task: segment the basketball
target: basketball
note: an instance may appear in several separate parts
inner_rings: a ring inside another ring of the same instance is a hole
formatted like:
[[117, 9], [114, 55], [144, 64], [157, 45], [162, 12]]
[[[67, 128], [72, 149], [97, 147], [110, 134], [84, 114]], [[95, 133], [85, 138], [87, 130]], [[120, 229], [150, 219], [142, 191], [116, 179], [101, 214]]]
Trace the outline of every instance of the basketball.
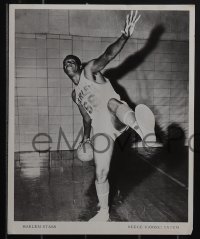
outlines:
[[85, 161], [89, 161], [93, 159], [93, 148], [90, 142], [87, 141], [79, 145], [79, 147], [77, 149], [77, 155], [78, 159], [84, 162]]

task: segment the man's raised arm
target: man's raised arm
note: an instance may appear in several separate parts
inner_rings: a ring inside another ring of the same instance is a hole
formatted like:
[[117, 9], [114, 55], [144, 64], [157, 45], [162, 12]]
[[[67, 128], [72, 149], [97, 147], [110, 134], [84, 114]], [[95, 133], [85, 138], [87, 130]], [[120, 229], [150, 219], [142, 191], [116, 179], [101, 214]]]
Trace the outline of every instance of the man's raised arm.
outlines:
[[135, 26], [140, 17], [140, 14], [138, 17], [138, 11], [136, 11], [134, 17], [133, 15], [133, 11], [131, 11], [131, 14], [127, 15], [126, 20], [125, 26], [121, 36], [113, 43], [110, 45], [108, 47], [104, 53], [99, 57], [98, 58], [91, 61], [86, 65], [85, 70], [87, 74], [87, 71], [94, 73], [96, 73], [102, 70], [110, 61], [116, 57], [116, 56], [122, 49], [128, 39], [132, 34], [135, 28]]

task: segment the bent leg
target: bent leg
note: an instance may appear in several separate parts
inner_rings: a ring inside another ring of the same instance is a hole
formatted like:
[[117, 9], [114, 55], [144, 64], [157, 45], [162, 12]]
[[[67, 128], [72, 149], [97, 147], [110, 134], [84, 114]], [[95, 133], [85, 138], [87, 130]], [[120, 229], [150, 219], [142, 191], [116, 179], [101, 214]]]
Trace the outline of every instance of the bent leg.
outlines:
[[136, 110], [135, 112], [126, 104], [114, 98], [111, 98], [108, 102], [108, 108], [110, 112], [114, 115], [123, 123], [127, 125], [138, 133], [142, 140], [144, 140], [147, 145], [147, 138], [148, 140], [148, 144], [149, 146], [155, 143], [156, 139], [154, 130], [155, 124], [155, 119], [153, 114], [149, 108], [145, 105], [140, 105], [136, 106]]
[[137, 132], [143, 140], [143, 136], [141, 131], [137, 123], [134, 111], [126, 104], [114, 98], [111, 98], [108, 102], [108, 108], [110, 112], [114, 115], [124, 124], [128, 126]]

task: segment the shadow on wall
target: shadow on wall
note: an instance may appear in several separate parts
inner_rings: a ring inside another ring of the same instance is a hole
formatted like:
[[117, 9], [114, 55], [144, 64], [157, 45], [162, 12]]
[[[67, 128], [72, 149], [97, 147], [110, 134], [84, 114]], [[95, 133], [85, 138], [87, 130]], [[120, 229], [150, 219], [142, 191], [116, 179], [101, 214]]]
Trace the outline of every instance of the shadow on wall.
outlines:
[[184, 130], [176, 123], [173, 123], [168, 126], [165, 141], [164, 146], [164, 150], [169, 152], [174, 153], [174, 152], [179, 156], [174, 159], [172, 158], [166, 158], [165, 160], [165, 164], [168, 169], [173, 169], [173, 170], [179, 167], [180, 163], [181, 164], [184, 157], [183, 152], [183, 147], [185, 144], [186, 138]]
[[[119, 80], [129, 72], [135, 69], [144, 62], [145, 58], [156, 48], [163, 33], [164, 33], [165, 29], [163, 25], [157, 25], [152, 31], [146, 44], [142, 49], [126, 58], [120, 65], [114, 68], [111, 68], [105, 71], [104, 75], [108, 78], [116, 91], [116, 92], [120, 94], [122, 100], [126, 101], [130, 107], [134, 110], [135, 110], [136, 104], [133, 102], [131, 100], [127, 93], [126, 89], [118, 83]], [[157, 123], [155, 128], [157, 137], [159, 142], [163, 142], [164, 133]], [[135, 134], [134, 138], [138, 138], [137, 134]]]
[[157, 25], [152, 31], [148, 40], [146, 44], [142, 49], [126, 58], [120, 65], [114, 68], [111, 68], [105, 71], [104, 75], [108, 78], [116, 91], [120, 94], [121, 98], [127, 102], [133, 109], [135, 108], [135, 104], [131, 101], [126, 91], [126, 89], [121, 86], [118, 82], [120, 79], [128, 73], [136, 68], [143, 63], [145, 59], [156, 47], [159, 42], [161, 36], [164, 32], [164, 28], [163, 25]]

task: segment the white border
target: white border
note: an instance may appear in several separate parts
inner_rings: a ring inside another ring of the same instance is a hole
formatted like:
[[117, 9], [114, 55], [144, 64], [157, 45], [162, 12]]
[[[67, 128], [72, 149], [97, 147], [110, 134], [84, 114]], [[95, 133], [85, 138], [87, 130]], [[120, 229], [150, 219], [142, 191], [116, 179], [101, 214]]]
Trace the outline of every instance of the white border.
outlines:
[[[194, 57], [195, 53], [194, 49], [195, 43], [195, 5], [111, 5], [43, 5], [35, 4], [37, 5], [27, 4], [11, 4], [9, 7], [9, 107], [8, 152], [8, 222], [8, 234], [103, 234], [132, 234], [130, 235], [138, 234], [142, 235], [149, 234], [164, 234], [168, 235], [187, 234], [191, 234], [193, 225], [193, 156], [193, 152], [189, 149], [189, 171], [188, 208], [188, 223], [138, 222], [115, 222], [99, 223], [77, 222], [41, 222], [27, 221], [19, 222], [14, 221], [14, 137], [15, 123], [14, 119], [15, 113], [14, 109], [15, 105], [14, 99], [15, 93], [15, 9], [54, 9], [61, 10], [65, 9], [98, 10], [131, 10], [129, 9], [138, 10], [152, 10], [189, 11], [190, 15], [189, 54], [189, 135], [194, 135]], [[31, 228], [24, 228], [23, 225], [31, 226]], [[193, 140], [191, 143], [193, 149]]]
[[141, 11], [150, 10], [158, 10], [182, 11], [193, 11], [194, 9], [194, 5], [98, 5], [94, 4], [92, 5], [88, 4], [84, 5], [78, 5], [68, 4], [62, 5], [42, 4], [10, 4], [10, 9], [45, 9], [64, 10], [62, 9], [71, 10], [124, 10], [128, 11], [133, 9], [134, 10], [143, 10]]

